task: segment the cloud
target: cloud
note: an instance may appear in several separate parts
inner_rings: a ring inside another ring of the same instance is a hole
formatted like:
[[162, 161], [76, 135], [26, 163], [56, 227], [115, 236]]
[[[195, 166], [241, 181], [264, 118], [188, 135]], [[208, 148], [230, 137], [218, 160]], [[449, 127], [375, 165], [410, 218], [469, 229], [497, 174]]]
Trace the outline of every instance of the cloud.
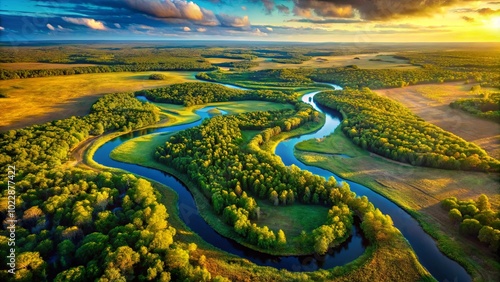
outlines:
[[164, 18], [185, 19], [199, 21], [203, 20], [204, 15], [200, 7], [196, 3], [179, 0], [163, 0], [165, 1], [157, 0], [125, 0], [125, 1], [129, 8], [146, 14], [152, 16], [159, 18]]
[[4, 31], [6, 29], [4, 27], [0, 26], [0, 31]]
[[121, 25], [118, 23], [114, 23], [114, 26], [119, 29], [121, 28]]
[[354, 19], [336, 18], [325, 19], [323, 18], [313, 18], [315, 19], [307, 18], [303, 18], [299, 19], [293, 19], [286, 21], [289, 22], [297, 22], [304, 23], [323, 24], [342, 23], [357, 23], [364, 22], [361, 20]]
[[470, 23], [475, 22], [475, 19], [471, 17], [465, 16], [464, 16], [461, 18]]
[[268, 34], [264, 32], [263, 32], [258, 28], [256, 28], [252, 33], [252, 35], [259, 36], [267, 36]]
[[489, 16], [493, 15], [500, 14], [500, 10], [494, 10], [490, 8], [483, 8], [476, 10], [476, 12], [483, 16]]
[[245, 6], [241, 6], [241, 9], [245, 11], [247, 10], [247, 7]]
[[185, 32], [190, 32], [191, 30], [191, 28], [190, 28], [186, 26], [185, 27], [184, 26], [182, 30]]
[[76, 18], [66, 17], [62, 17], [62, 18], [64, 21], [78, 25], [83, 25], [95, 30], [105, 30], [107, 29], [104, 24], [104, 23], [100, 21], [96, 21], [95, 19], [85, 18]]
[[[345, 0], [335, 1], [327, 1], [313, 0], [309, 1], [301, 0], [294, 0], [295, 5], [293, 11], [295, 15], [305, 17], [312, 17], [314, 12], [317, 16], [326, 17], [332, 17], [349, 18], [354, 17], [354, 10], [352, 6], [349, 1]], [[360, 0], [355, 0], [355, 2], [358, 1]], [[341, 3], [346, 2], [348, 3]]]
[[54, 31], [55, 29], [49, 22], [46, 26], [48, 29]]
[[414, 16], [434, 14], [443, 7], [448, 7], [461, 2], [469, 2], [466, 0], [427, 0], [423, 1], [409, 0], [294, 0], [294, 6], [293, 11], [295, 15], [305, 17], [311, 17], [314, 15], [324, 17], [352, 18], [358, 16], [363, 19], [370, 20], [385, 20], [407, 16]]
[[271, 27], [266, 27], [266, 30], [271, 31], [273, 31], [273, 28]]
[[221, 13], [216, 16], [222, 26], [229, 27], [246, 27], [250, 26], [250, 24], [248, 16], [241, 17], [233, 16]]
[[197, 28], [197, 30], [196, 28], [197, 32], [202, 32], [200, 33], [205, 32], [208, 30], [205, 28]]
[[266, 14], [271, 14], [275, 7], [275, 5], [274, 0], [261, 0], [264, 5], [264, 8], [266, 12]]
[[277, 10], [282, 13], [285, 14], [290, 14], [290, 8], [282, 4], [280, 4], [276, 6]]

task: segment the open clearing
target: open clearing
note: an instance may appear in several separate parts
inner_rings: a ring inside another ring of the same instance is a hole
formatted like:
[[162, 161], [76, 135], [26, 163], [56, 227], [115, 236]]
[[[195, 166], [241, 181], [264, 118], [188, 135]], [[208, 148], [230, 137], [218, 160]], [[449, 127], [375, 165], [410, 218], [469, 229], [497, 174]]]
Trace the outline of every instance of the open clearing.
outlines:
[[49, 63], [27, 62], [20, 62], [18, 63], [0, 63], [0, 67], [1, 69], [12, 70], [25, 70], [48, 69], [64, 69], [77, 67], [81, 67], [96, 66], [95, 64], [67, 64]]
[[406, 60], [398, 59], [389, 54], [381, 53], [376, 54], [359, 54], [339, 56], [316, 56], [311, 59], [300, 64], [284, 64], [273, 62], [268, 58], [259, 58], [255, 61], [259, 62], [259, 66], [252, 67], [251, 70], [279, 69], [286, 68], [322, 68], [339, 67], [351, 65], [356, 65], [360, 68], [365, 69], [398, 69], [403, 70], [420, 68], [417, 66], [412, 65]]
[[[102, 73], [22, 79], [7, 80], [1, 81], [0, 92], [9, 97], [0, 100], [2, 110], [0, 114], [0, 131], [20, 128], [31, 125], [74, 116], [84, 115], [88, 113], [92, 104], [101, 96], [106, 93], [138, 91], [142, 89], [158, 87], [189, 81], [194, 81], [195, 72], [120, 72], [118, 73]], [[149, 80], [148, 76], [153, 73], [161, 73], [167, 76], [167, 80]]]
[[[409, 86], [410, 87], [377, 90], [373, 91], [380, 95], [391, 98], [402, 103], [413, 112], [425, 120], [457, 135], [468, 141], [473, 142], [487, 151], [490, 156], [500, 159], [500, 124], [471, 115], [463, 111], [449, 107], [450, 103], [460, 98], [470, 98], [478, 94], [470, 91], [472, 84], [465, 84], [458, 82], [437, 84]], [[493, 91], [488, 89], [482, 91]]]
[[[441, 208], [440, 201], [446, 198], [454, 196], [460, 199], [477, 199], [479, 195], [486, 194], [489, 198], [493, 209], [500, 209], [500, 202], [499, 175], [479, 172], [457, 171], [408, 166], [393, 162], [389, 162], [382, 158], [374, 156], [353, 144], [338, 128], [332, 135], [322, 139], [312, 139], [298, 144], [297, 149], [306, 151], [296, 151], [297, 157], [303, 162], [330, 170], [342, 177], [362, 184], [369, 187], [403, 207], [421, 214], [420, 219], [431, 224], [432, 228], [450, 240], [457, 242], [463, 247], [468, 256], [474, 259], [474, 265], [480, 265], [477, 271], [486, 277], [492, 278], [497, 275], [490, 257], [490, 251], [485, 247], [472, 240], [469, 240], [458, 234], [458, 227], [449, 218], [447, 213]], [[353, 158], [343, 158], [331, 154], [347, 154]], [[497, 278], [484, 280], [495, 280]]]

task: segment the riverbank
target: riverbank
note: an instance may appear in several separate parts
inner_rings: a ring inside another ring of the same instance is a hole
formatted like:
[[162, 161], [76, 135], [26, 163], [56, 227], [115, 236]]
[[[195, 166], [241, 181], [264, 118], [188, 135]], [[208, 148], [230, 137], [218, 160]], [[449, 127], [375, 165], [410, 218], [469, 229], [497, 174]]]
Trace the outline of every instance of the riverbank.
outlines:
[[[441, 250], [448, 256], [461, 263], [476, 280], [493, 281], [500, 277], [499, 264], [492, 256], [491, 251], [474, 240], [469, 240], [458, 234], [458, 229], [448, 217], [446, 212], [440, 208], [440, 200], [453, 196], [461, 199], [476, 198], [483, 193], [491, 197], [492, 205], [497, 207], [500, 203], [500, 196], [498, 192], [498, 175], [475, 172], [461, 172], [418, 167], [401, 166], [372, 156], [367, 152], [356, 146], [338, 128], [333, 134], [321, 140], [313, 139], [297, 144], [296, 156], [304, 163], [320, 167], [331, 171], [346, 179], [362, 184], [383, 195], [403, 208], [419, 221], [424, 230], [436, 239]], [[351, 156], [351, 158], [343, 158], [316, 153], [331, 154], [342, 153]], [[475, 187], [475, 189], [469, 189], [465, 187]]]

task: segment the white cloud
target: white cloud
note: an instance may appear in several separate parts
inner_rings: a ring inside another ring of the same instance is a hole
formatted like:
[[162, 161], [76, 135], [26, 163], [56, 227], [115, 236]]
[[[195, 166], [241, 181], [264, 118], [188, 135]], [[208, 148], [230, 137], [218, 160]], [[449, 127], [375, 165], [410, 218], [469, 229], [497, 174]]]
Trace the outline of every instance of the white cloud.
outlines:
[[4, 27], [0, 26], [0, 31], [4, 31], [6, 29]]
[[205, 32], [208, 30], [205, 28], [197, 28], [196, 30], [199, 32]]
[[60, 25], [57, 26], [58, 30], [67, 30], [64, 28]]
[[79, 25], [83, 25], [88, 27], [92, 29], [99, 30], [105, 30], [107, 29], [104, 24], [104, 23], [100, 21], [96, 21], [95, 19], [85, 18], [78, 18], [62, 17], [63, 20], [67, 22]]
[[190, 30], [192, 29], [186, 26], [184, 28], [183, 26], [183, 31], [186, 32], [192, 31]]
[[273, 28], [271, 27], [266, 27], [266, 30], [271, 31], [273, 31]]
[[121, 25], [118, 23], [114, 23], [114, 26], [117, 28], [121, 28]]
[[258, 28], [256, 28], [252, 33], [253, 35], [260, 36], [267, 36], [268, 34], [264, 32], [263, 32]]
[[48, 29], [54, 31], [55, 29], [49, 22], [46, 26]]
[[247, 7], [245, 6], [241, 6], [242, 11], [243, 10], [247, 10]]

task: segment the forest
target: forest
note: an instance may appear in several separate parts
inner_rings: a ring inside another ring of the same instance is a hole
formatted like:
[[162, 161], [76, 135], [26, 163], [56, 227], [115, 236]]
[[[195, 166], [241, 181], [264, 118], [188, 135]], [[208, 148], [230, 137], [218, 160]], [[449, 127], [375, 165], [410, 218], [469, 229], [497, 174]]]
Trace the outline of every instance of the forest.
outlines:
[[[260, 150], [259, 145], [283, 131], [288, 131], [304, 123], [315, 119], [312, 109], [299, 104], [297, 112], [288, 110], [273, 112], [257, 112], [232, 116], [218, 116], [204, 122], [200, 126], [182, 131], [172, 136], [165, 145], [157, 149], [155, 157], [158, 161], [174, 168], [189, 177], [212, 203], [213, 208], [239, 235], [262, 251], [294, 246], [286, 244], [290, 241], [282, 230], [275, 230], [267, 226], [258, 226], [251, 220], [259, 218], [260, 210], [255, 198], [266, 200], [275, 205], [292, 205], [297, 202], [308, 204], [324, 205], [331, 207], [326, 222], [308, 234], [304, 234], [299, 243], [304, 247], [310, 246], [309, 252], [325, 253], [328, 248], [341, 242], [349, 235], [353, 214], [363, 218], [362, 225], [367, 237], [374, 242], [384, 233], [390, 234], [393, 229], [391, 219], [375, 210], [366, 198], [355, 197], [346, 183], [338, 184], [333, 177], [327, 180], [323, 178], [301, 170], [294, 166], [286, 167], [270, 153]], [[250, 129], [264, 129], [261, 133], [255, 136], [247, 145], [243, 147], [241, 131]]]
[[[159, 202], [160, 196], [147, 181], [128, 174], [117, 174], [72, 168], [63, 170], [60, 165], [67, 161], [70, 149], [90, 135], [98, 135], [111, 130], [128, 130], [152, 124], [159, 120], [157, 108], [149, 104], [140, 102], [130, 93], [106, 95], [94, 104], [90, 114], [84, 117], [75, 117], [17, 130], [11, 130], [0, 135], [1, 152], [0, 166], [5, 172], [8, 165], [17, 167], [15, 178], [16, 204], [15, 217], [19, 223], [16, 229], [16, 243], [17, 269], [14, 279], [18, 281], [86, 281], [100, 279], [107, 281], [128, 280], [174, 280], [187, 279], [205, 281], [210, 279], [210, 274], [199, 264], [190, 262], [190, 252], [196, 249], [196, 245], [185, 246], [180, 242], [174, 242], [175, 229], [168, 225], [166, 207]], [[2, 190], [2, 205], [7, 203], [8, 181], [3, 179], [0, 183]], [[6, 265], [7, 249], [1, 248], [2, 264]], [[6, 271], [0, 271], [3, 282], [11, 279]], [[0, 239], [3, 244], [9, 240], [3, 230]], [[2, 221], [6, 219], [6, 206], [2, 206]]]
[[341, 91], [326, 91], [319, 94], [315, 97], [315, 101], [330, 108], [340, 111], [344, 117], [341, 126], [344, 133], [357, 145], [367, 150], [394, 160], [418, 166], [424, 166], [438, 168], [485, 171], [500, 171], [500, 162], [490, 156], [478, 146], [440, 128], [422, 120], [408, 109], [397, 102], [378, 95], [366, 88], [361, 90], [353, 89], [348, 89]]

